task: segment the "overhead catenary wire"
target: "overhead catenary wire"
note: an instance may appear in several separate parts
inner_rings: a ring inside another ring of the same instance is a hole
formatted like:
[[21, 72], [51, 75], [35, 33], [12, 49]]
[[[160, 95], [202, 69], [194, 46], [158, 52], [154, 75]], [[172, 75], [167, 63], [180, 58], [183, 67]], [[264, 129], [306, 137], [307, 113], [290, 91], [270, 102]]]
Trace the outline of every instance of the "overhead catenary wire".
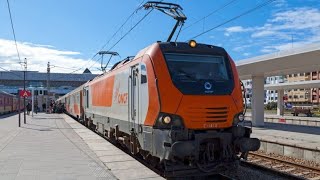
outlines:
[[11, 10], [9, 0], [7, 0], [7, 5], [10, 19], [11, 27], [15, 43], [15, 45], [19, 61], [19, 63], [23, 63], [21, 61], [20, 54], [18, 48], [16, 37], [15, 31], [12, 18]]
[[[97, 56], [99, 51], [103, 50], [110, 42], [120, 31], [124, 26], [134, 15], [140, 8], [141, 10], [142, 4], [143, 4], [145, 0], [143, 0], [135, 10], [128, 16], [124, 22], [115, 32], [107, 41], [100, 49], [100, 50], [95, 53], [83, 67], [79, 68], [75, 71], [71, 72], [72, 73], [76, 72], [82, 69], [87, 65]], [[91, 65], [90, 69], [92, 67]]]
[[51, 65], [53, 69], [54, 67], [59, 68], [72, 70], [76, 70], [78, 68], [72, 68], [59, 66], [55, 65]]
[[192, 26], [193, 26], [203, 20], [209, 17], [214, 14], [230, 5], [235, 2], [239, 0], [232, 0], [228, 2], [222, 6], [214, 10], [207, 15], [203, 17], [189, 25], [182, 29], [181, 31], [183, 31], [191, 27]]
[[217, 25], [197, 35], [189, 39], [194, 39], [207, 33], [228, 23], [229, 23], [241, 17], [251, 13], [271, 3], [276, 0], [268, 0], [264, 2], [255, 7], [244, 12], [232, 18]]
[[[151, 13], [153, 9], [152, 9], [146, 13], [134, 26], [129, 29], [129, 31], [128, 31], [115, 43], [106, 51], [109, 51], [113, 48], [123, 39], [138, 25]], [[91, 67], [95, 65], [94, 64], [98, 62], [98, 60], [96, 60], [88, 69], [93, 68]]]
[[20, 76], [20, 75], [13, 72], [4, 68], [0, 67], [0, 69], [1, 69], [14, 75], [20, 78], [22, 78], [22, 76]]

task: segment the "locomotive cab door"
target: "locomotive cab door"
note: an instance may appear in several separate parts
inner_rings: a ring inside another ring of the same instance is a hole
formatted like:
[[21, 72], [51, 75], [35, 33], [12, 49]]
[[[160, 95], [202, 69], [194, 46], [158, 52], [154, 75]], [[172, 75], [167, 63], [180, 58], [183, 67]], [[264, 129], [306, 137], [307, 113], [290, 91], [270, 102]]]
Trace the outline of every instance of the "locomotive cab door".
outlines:
[[84, 112], [84, 119], [82, 120], [85, 120], [86, 116], [87, 109], [89, 108], [89, 87], [87, 86], [88, 87], [84, 87], [83, 92], [83, 99], [84, 105], [83, 103], [84, 110], [83, 114]]
[[129, 97], [129, 104], [128, 102], [129, 110], [129, 116], [128, 114], [129, 120], [129, 131], [133, 132], [137, 132], [140, 120], [139, 119], [139, 76], [139, 68], [138, 64], [131, 67], [129, 82], [129, 93], [128, 91]]

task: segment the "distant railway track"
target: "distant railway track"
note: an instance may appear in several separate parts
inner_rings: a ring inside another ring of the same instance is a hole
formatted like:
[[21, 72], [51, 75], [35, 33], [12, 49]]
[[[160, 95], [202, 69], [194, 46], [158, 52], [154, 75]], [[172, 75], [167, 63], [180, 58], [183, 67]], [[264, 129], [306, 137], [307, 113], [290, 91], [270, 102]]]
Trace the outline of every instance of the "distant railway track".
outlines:
[[259, 166], [275, 171], [279, 173], [283, 173], [283, 175], [288, 177], [293, 176], [291, 178], [299, 179], [303, 179], [320, 180], [320, 169], [318, 168], [302, 164], [301, 164], [291, 161], [286, 160], [281, 158], [273, 157], [258, 153], [253, 153], [253, 152], [249, 154], [248, 161], [243, 163], [251, 164]]

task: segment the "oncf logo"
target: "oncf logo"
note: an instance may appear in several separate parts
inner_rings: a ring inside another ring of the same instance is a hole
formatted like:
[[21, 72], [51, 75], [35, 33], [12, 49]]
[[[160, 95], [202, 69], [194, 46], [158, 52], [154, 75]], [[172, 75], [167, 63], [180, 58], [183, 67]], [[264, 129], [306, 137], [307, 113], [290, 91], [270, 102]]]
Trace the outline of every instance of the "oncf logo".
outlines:
[[212, 88], [212, 84], [209, 82], [205, 82], [204, 87], [206, 90], [210, 90]]
[[117, 87], [116, 87], [113, 99], [113, 101], [119, 104], [123, 105], [127, 104], [128, 100], [128, 93], [121, 93], [120, 90], [120, 83], [118, 83]]
[[117, 97], [117, 102], [120, 104], [127, 104], [128, 97], [128, 93], [119, 93]]

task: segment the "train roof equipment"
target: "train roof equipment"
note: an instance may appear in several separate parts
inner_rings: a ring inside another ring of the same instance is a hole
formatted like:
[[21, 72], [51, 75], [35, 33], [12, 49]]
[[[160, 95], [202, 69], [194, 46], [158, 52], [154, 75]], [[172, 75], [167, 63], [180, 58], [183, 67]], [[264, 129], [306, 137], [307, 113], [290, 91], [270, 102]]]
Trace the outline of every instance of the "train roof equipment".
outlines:
[[156, 9], [172, 17], [177, 21], [167, 40], [167, 42], [170, 42], [178, 26], [180, 26], [180, 29], [176, 37], [175, 41], [176, 41], [179, 35], [184, 22], [187, 18], [183, 12], [182, 13], [183, 8], [179, 5], [178, 4], [161, 2], [155, 1], [148, 1], [142, 6], [146, 9], [150, 9], [151, 8]]
[[[120, 56], [117, 52], [109, 51], [99, 51], [98, 54], [102, 56], [101, 63], [101, 69], [104, 73], [105, 72], [108, 65], [110, 61], [113, 56]], [[103, 66], [103, 56], [106, 54], [110, 55], [109, 59], [105, 66]]]

